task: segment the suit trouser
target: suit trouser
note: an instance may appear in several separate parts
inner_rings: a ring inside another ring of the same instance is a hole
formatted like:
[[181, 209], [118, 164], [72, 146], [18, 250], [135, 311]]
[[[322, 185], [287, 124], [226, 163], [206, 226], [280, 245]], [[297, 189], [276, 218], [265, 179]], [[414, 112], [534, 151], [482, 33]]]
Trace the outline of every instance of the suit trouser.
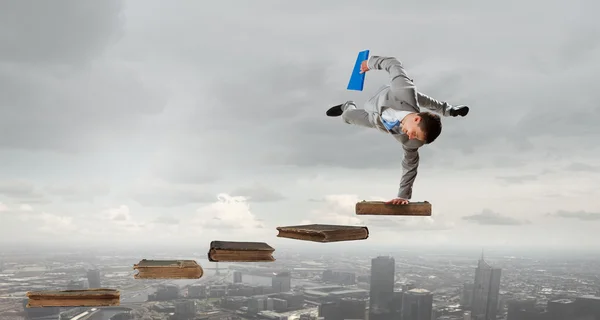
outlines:
[[354, 101], [348, 101], [343, 104], [342, 107], [343, 112], [341, 117], [344, 122], [349, 124], [376, 129], [388, 133], [383, 126], [379, 117], [382, 110], [377, 110], [376, 101], [378, 99], [381, 92], [389, 86], [382, 86], [375, 95], [365, 102], [363, 109], [358, 109]]

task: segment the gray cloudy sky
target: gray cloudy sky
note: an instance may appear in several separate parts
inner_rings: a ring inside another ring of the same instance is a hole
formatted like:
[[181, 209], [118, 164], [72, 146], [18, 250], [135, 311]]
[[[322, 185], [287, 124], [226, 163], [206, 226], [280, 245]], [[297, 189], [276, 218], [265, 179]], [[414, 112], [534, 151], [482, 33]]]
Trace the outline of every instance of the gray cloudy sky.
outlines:
[[[26, 237], [23, 241], [53, 243], [198, 243], [203, 246], [213, 239], [264, 241], [274, 245], [287, 245], [294, 241], [276, 238], [275, 227], [306, 222], [369, 225], [371, 238], [352, 246], [399, 245], [472, 245], [593, 246], [600, 226], [600, 146], [600, 91], [596, 88], [600, 71], [600, 27], [594, 14], [600, 7], [597, 1], [527, 1], [427, 3], [388, 1], [227, 1], [36, 1], [1, 1], [0, 7], [0, 242], [7, 243]], [[353, 98], [361, 105], [377, 87], [389, 81], [384, 71], [369, 72], [363, 93], [345, 90], [357, 52], [364, 49], [401, 60], [421, 92], [451, 103], [471, 105], [468, 118], [445, 118], [443, 135], [433, 144], [421, 149], [421, 164], [412, 200], [429, 200], [435, 208], [432, 218], [364, 217], [354, 215], [354, 203], [363, 199], [389, 199], [395, 195], [401, 174], [402, 148], [393, 138], [323, 116], [327, 107]]]

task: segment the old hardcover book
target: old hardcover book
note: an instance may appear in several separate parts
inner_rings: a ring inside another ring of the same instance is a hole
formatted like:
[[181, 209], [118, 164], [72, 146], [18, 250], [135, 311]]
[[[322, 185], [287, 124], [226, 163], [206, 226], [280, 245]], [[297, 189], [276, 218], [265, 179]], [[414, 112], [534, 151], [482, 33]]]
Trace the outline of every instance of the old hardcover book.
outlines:
[[275, 261], [272, 253], [276, 250], [264, 242], [246, 242], [224, 241], [211, 241], [210, 248], [208, 254], [208, 260], [214, 262], [270, 262]]
[[120, 292], [114, 289], [96, 288], [95, 289], [79, 290], [49, 291], [45, 291], [27, 292], [27, 296], [29, 300], [27, 306], [28, 308], [35, 307], [91, 307], [114, 306], [120, 306]]
[[280, 227], [275, 228], [279, 231], [278, 237], [282, 237], [300, 240], [319, 242], [332, 242], [356, 240], [362, 240], [367, 239], [369, 235], [369, 229], [365, 226], [328, 225], [326, 224], [311, 224], [307, 225], [303, 225]]
[[382, 201], [361, 201], [356, 204], [355, 210], [357, 215], [386, 215], [409, 216], [432, 216], [432, 208], [430, 203], [426, 201], [422, 202], [410, 202], [407, 204], [396, 205], [392, 204], [387, 204]]
[[152, 260], [142, 259], [139, 263], [134, 265], [132, 269], [140, 271], [134, 275], [134, 279], [197, 279], [201, 278], [203, 274], [203, 270], [197, 262], [193, 260]]

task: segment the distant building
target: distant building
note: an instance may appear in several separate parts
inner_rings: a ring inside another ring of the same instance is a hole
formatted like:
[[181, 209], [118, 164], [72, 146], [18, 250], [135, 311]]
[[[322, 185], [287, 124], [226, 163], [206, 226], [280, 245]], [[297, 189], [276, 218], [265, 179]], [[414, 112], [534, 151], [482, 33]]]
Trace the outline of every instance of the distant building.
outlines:
[[325, 320], [340, 320], [341, 318], [341, 311], [339, 307], [338, 303], [337, 303], [333, 301], [329, 301], [325, 302], [322, 302], [318, 307], [318, 317], [320, 317], [324, 319]]
[[576, 311], [576, 316], [581, 317], [592, 317], [592, 319], [600, 319], [600, 296], [585, 295], [576, 298], [574, 302], [574, 307]]
[[162, 284], [160, 285], [159, 285], [155, 293], [151, 294], [148, 296], [148, 300], [153, 301], [163, 301], [174, 300], [178, 298], [179, 296], [179, 291], [180, 291], [178, 286], [173, 284]]
[[238, 271], [234, 271], [233, 274], [233, 283], [242, 283], [242, 272]]
[[475, 277], [473, 285], [471, 308], [471, 315], [473, 320], [495, 320], [497, 316], [500, 287], [501, 269], [497, 268], [494, 268], [485, 262], [482, 254], [475, 272]]
[[390, 303], [390, 310], [392, 318], [393, 319], [401, 319], [402, 310], [402, 306], [404, 294], [404, 293], [403, 289], [402, 291], [394, 291], [391, 302]]
[[89, 282], [85, 279], [79, 279], [75, 280], [70, 280], [67, 285], [67, 290], [82, 290], [87, 289], [89, 288], [88, 283]]
[[460, 303], [463, 308], [470, 308], [471, 306], [472, 299], [473, 295], [473, 287], [474, 287], [473, 283], [464, 283], [462, 289]]
[[403, 292], [407, 292], [408, 291], [416, 288], [416, 284], [412, 282], [410, 282], [402, 284], [401, 288]]
[[327, 301], [320, 304], [318, 308], [318, 317], [321, 317], [325, 320], [344, 320], [349, 319], [358, 320], [362, 320], [366, 319], [366, 312], [367, 300], [365, 299], [343, 298], [336, 301]]
[[89, 286], [89, 288], [101, 288], [101, 284], [100, 271], [96, 269], [92, 269], [94, 270], [88, 270], [87, 273], [87, 278]]
[[227, 285], [223, 284], [215, 284], [210, 286], [209, 295], [212, 298], [218, 298], [226, 296], [227, 292]]
[[415, 288], [403, 293], [401, 313], [401, 320], [432, 320], [433, 295], [430, 291], [423, 289]]
[[371, 270], [369, 299], [369, 320], [386, 320], [392, 318], [391, 306], [390, 305], [393, 300], [394, 295], [395, 273], [395, 261], [394, 257], [380, 256], [371, 260]]
[[179, 319], [190, 319], [194, 317], [196, 313], [196, 308], [195, 301], [193, 300], [188, 300], [184, 301], [177, 301], [175, 304], [175, 314], [178, 320]]
[[471, 316], [471, 312], [469, 311], [465, 311], [463, 315], [463, 320], [472, 320]]
[[275, 274], [272, 278], [272, 287], [275, 292], [287, 292], [291, 290], [291, 276], [290, 272], [282, 272]]
[[535, 309], [536, 299], [532, 298], [527, 299], [512, 299], [507, 302], [507, 320], [535, 320], [539, 319], [552, 320], [550, 319], [546, 319], [546, 313]]
[[193, 284], [188, 287], [188, 298], [198, 298], [202, 299], [207, 297], [207, 289], [206, 285], [200, 284]]
[[58, 319], [60, 312], [60, 308], [58, 307], [31, 308], [26, 307], [29, 301], [28, 299], [23, 299], [22, 303], [25, 314], [25, 319], [30, 320], [38, 319], [47, 317], [50, 318]]
[[266, 305], [267, 297], [263, 296], [255, 296], [257, 297], [252, 297], [248, 302], [248, 312], [251, 314], [256, 314], [264, 310], [266, 310]]
[[294, 292], [284, 292], [279, 294], [276, 296], [287, 301], [287, 306], [289, 310], [297, 310], [302, 308], [304, 304], [304, 297], [302, 293]]
[[325, 270], [322, 275], [322, 279], [324, 282], [337, 284], [342, 285], [352, 285], [356, 284], [356, 275], [354, 272], [338, 271], [329, 270]]
[[288, 310], [288, 304], [287, 300], [278, 298], [273, 298], [273, 309], [277, 312], [282, 312]]
[[351, 289], [347, 287], [341, 286], [323, 286], [321, 287], [312, 287], [304, 290], [303, 294], [305, 300], [310, 301], [317, 303], [328, 301], [332, 301], [336, 302], [343, 298], [363, 299], [367, 299], [369, 296], [369, 291], [362, 289]]

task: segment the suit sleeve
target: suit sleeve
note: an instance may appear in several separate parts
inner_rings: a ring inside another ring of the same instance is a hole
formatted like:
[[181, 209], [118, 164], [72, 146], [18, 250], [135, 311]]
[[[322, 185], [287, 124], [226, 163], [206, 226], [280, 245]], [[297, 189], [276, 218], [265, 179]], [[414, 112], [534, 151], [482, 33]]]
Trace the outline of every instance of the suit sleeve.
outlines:
[[414, 182], [416, 178], [418, 169], [419, 161], [419, 156], [418, 149], [414, 148], [408, 148], [405, 146], [403, 146], [404, 152], [404, 157], [402, 163], [403, 172], [401, 180], [399, 186], [397, 197], [405, 199], [410, 200], [412, 196], [412, 190]]
[[416, 89], [412, 81], [408, 76], [401, 62], [393, 57], [378, 56], [374, 55], [369, 58], [366, 65], [373, 70], [384, 70], [388, 72], [390, 77], [390, 90], [403, 100], [415, 107], [417, 107], [417, 100]]
[[425, 108], [435, 112], [444, 116], [449, 116], [448, 110], [452, 107], [446, 102], [439, 101], [424, 94], [417, 92], [417, 99], [420, 107], [424, 107]]

